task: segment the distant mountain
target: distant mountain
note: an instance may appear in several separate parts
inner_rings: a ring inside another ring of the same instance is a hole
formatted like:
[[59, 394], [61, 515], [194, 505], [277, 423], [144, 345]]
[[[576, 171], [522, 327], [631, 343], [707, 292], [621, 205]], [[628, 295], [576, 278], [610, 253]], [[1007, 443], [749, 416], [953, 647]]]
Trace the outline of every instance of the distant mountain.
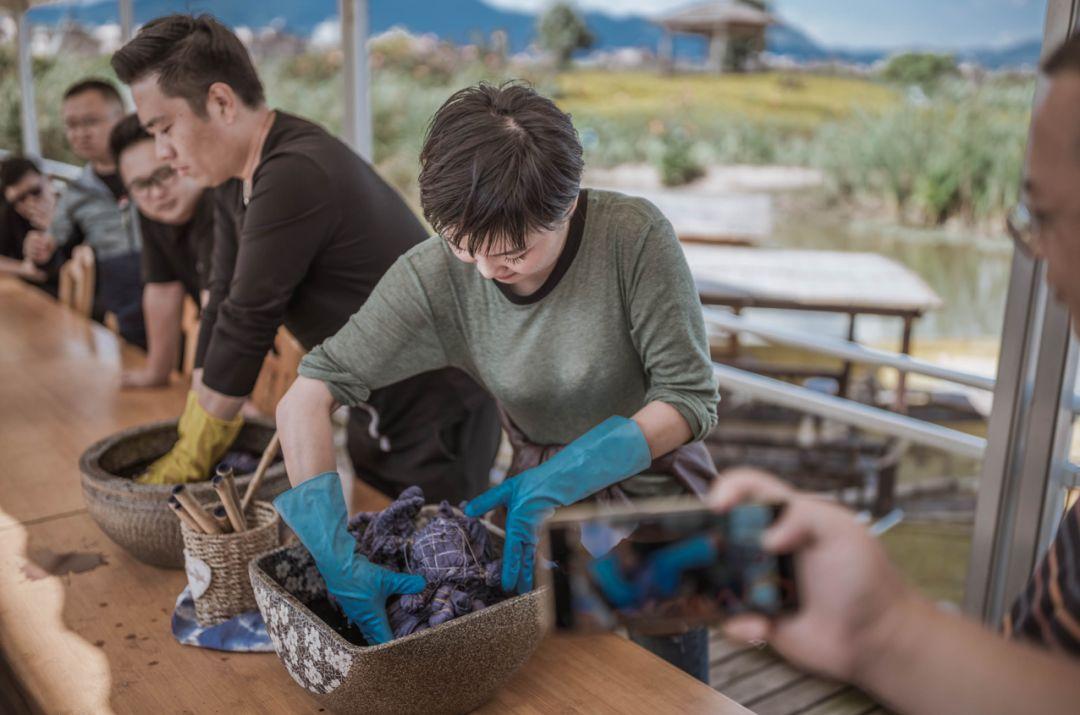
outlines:
[[[490, 6], [479, 0], [371, 0], [370, 6], [372, 33], [380, 33], [398, 25], [418, 34], [433, 33], [455, 43], [471, 42], [478, 34], [485, 35], [497, 29], [506, 30], [511, 49], [517, 52], [528, 47], [535, 37], [536, 16], [527, 13], [503, 10]], [[310, 35], [318, 24], [337, 15], [337, 0], [261, 0], [257, 4], [247, 0], [141, 0], [135, 6], [135, 22], [141, 24], [155, 17], [174, 12], [210, 12], [229, 25], [257, 27], [276, 25], [289, 32], [304, 36]], [[791, 25], [777, 25], [768, 31], [767, 46], [770, 53], [803, 62], [830, 60], [869, 64], [887, 56], [888, 52], [871, 50], [853, 51], [824, 47]], [[586, 13], [586, 21], [597, 39], [596, 49], [609, 50], [626, 47], [657, 48], [661, 35], [661, 29], [643, 17], [614, 17], [601, 13]], [[55, 26], [66, 19], [90, 26], [118, 22], [117, 4], [111, 0], [93, 4], [63, 3], [35, 7], [29, 14], [32, 22]], [[961, 52], [957, 56], [993, 68], [1029, 66], [1037, 63], [1040, 44], [1037, 39], [1009, 47]], [[678, 56], [700, 58], [706, 54], [706, 43], [700, 38], [677, 36], [676, 49]]]
[[1041, 40], [1034, 39], [999, 48], [983, 49], [957, 53], [958, 59], [971, 61], [989, 69], [1001, 69], [1025, 67], [1034, 67], [1038, 66], [1042, 45]]

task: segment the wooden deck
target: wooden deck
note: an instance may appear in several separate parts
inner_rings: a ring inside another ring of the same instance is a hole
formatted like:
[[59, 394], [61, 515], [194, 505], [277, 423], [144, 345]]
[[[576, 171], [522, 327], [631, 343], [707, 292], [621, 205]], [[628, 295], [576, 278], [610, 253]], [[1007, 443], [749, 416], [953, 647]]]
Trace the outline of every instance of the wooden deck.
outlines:
[[853, 687], [808, 675], [790, 666], [769, 649], [731, 642], [714, 632], [710, 639], [710, 683], [718, 691], [758, 715], [887, 715], [887, 711], [868, 696]]

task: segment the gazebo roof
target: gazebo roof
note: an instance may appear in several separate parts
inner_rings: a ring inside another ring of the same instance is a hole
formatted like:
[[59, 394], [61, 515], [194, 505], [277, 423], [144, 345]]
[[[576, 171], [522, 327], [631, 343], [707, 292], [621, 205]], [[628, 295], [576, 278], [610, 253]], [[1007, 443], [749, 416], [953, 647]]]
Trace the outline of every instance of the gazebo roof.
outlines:
[[722, 26], [755, 26], [763, 28], [775, 22], [775, 18], [767, 12], [738, 0], [714, 0], [682, 8], [659, 17], [656, 22], [670, 30], [684, 32], [708, 32]]
[[44, 5], [56, 2], [58, 0], [0, 0], [0, 12], [19, 13], [36, 6]]

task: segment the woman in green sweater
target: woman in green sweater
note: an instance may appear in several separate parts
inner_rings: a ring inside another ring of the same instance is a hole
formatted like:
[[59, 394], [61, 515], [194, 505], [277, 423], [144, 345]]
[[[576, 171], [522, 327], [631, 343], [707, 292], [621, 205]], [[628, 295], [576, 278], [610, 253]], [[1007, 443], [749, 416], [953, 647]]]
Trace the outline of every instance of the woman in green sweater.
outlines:
[[[421, 157], [421, 199], [425, 215], [438, 234], [406, 253], [386, 273], [367, 302], [340, 331], [304, 358], [299, 377], [278, 408], [277, 420], [293, 489], [277, 499], [278, 509], [314, 555], [330, 589], [370, 641], [389, 640], [384, 603], [390, 595], [423, 589], [423, 578], [389, 573], [356, 555], [345, 529], [345, 508], [334, 470], [330, 414], [337, 404], [360, 405], [374, 389], [428, 371], [452, 365], [467, 372], [496, 398], [515, 453], [507, 480], [468, 503], [467, 512], [475, 516], [500, 506], [507, 508], [507, 537], [502, 576], [506, 590], [531, 589], [537, 530], [554, 509], [595, 495], [615, 499], [703, 492], [714, 473], [701, 440], [714, 425], [717, 396], [700, 305], [692, 278], [669, 221], [649, 202], [615, 193], [581, 189], [582, 148], [569, 116], [529, 87], [513, 83], [497, 87], [484, 84], [455, 93], [433, 118]], [[634, 637], [641, 643], [701, 679], [707, 679], [707, 639], [702, 628], [672, 637]]]

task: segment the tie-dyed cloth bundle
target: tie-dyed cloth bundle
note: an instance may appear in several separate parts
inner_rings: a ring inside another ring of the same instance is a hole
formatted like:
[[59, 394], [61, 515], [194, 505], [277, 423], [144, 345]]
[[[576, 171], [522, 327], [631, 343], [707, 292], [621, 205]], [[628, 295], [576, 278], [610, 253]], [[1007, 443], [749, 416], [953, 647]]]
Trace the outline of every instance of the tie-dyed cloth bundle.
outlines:
[[349, 530], [357, 539], [357, 550], [373, 563], [396, 571], [421, 574], [429, 585], [420, 593], [391, 598], [387, 605], [388, 618], [395, 637], [401, 637], [439, 624], [494, 604], [508, 597], [500, 588], [501, 561], [487, 530], [480, 520], [467, 517], [444, 501], [433, 518], [418, 528], [415, 521], [425, 503], [421, 487], [408, 487], [385, 511], [359, 513], [349, 521]]

